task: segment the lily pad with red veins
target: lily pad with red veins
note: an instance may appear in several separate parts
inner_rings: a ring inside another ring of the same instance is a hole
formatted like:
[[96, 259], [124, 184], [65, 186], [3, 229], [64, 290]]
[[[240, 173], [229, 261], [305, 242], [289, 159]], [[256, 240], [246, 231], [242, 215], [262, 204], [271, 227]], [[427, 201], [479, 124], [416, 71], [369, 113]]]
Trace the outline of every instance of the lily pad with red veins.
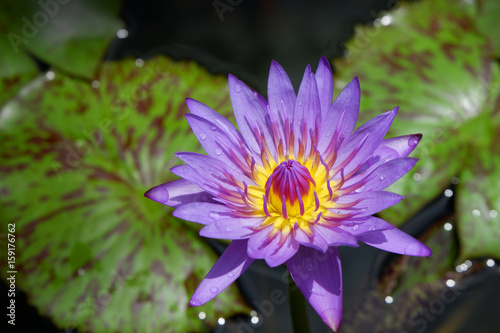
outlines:
[[[354, 37], [347, 45], [345, 58], [334, 61], [337, 77], [336, 86], [341, 87], [356, 75], [360, 77], [362, 95], [360, 117], [366, 120], [381, 112], [400, 105], [400, 111], [388, 133], [389, 137], [410, 133], [423, 133], [422, 141], [412, 155], [420, 159], [411, 173], [388, 189], [408, 196], [403, 202], [380, 213], [382, 217], [397, 225], [402, 223], [447, 189], [453, 177], [458, 177], [460, 183], [455, 194], [461, 259], [489, 255], [500, 259], [500, 237], [499, 217], [494, 213], [500, 211], [498, 196], [498, 174], [495, 169], [498, 146], [500, 79], [498, 63], [492, 58], [492, 40], [478, 30], [481, 17], [471, 4], [448, 0], [426, 1], [405, 3], [376, 20], [373, 26], [358, 28]], [[482, 219], [471, 219], [473, 209], [482, 210]]]
[[[171, 216], [171, 209], [144, 198], [143, 193], [154, 185], [173, 179], [168, 169], [179, 162], [172, 154], [178, 151], [202, 150], [183, 116], [187, 111], [184, 100], [187, 96], [206, 101], [227, 116], [232, 114], [225, 78], [212, 76], [193, 62], [175, 62], [159, 56], [137, 67], [133, 59], [104, 64], [97, 80], [91, 83], [67, 76], [56, 70], [52, 81], [43, 75], [31, 82], [0, 110], [0, 185], [2, 216], [5, 223], [14, 223], [16, 228], [16, 268], [18, 272], [17, 286], [26, 291], [30, 302], [64, 328], [76, 327], [83, 332], [191, 332], [204, 330], [220, 316], [227, 316], [247, 309], [234, 285], [214, 301], [200, 308], [191, 308], [188, 304], [191, 294], [218, 257], [196, 232], [183, 222]], [[206, 320], [197, 319], [200, 311], [206, 312]]]

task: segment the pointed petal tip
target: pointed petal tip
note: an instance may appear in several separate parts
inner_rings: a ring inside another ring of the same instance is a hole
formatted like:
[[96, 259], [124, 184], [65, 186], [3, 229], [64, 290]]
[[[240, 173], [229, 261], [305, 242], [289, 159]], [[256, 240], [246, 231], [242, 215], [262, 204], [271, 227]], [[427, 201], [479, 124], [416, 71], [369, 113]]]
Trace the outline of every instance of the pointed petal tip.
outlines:
[[333, 310], [328, 310], [324, 312], [321, 316], [321, 317], [327, 326], [334, 332], [338, 332], [339, 329], [341, 325], [342, 319], [342, 312], [341, 310], [331, 309]]
[[406, 248], [404, 252], [405, 255], [424, 257], [432, 256], [432, 251], [429, 247], [422, 243], [418, 241], [417, 241], [410, 243]]
[[145, 197], [154, 201], [164, 204], [169, 201], [169, 196], [168, 192], [161, 184], [150, 189], [144, 193]]
[[355, 76], [352, 80], [351, 82], [357, 83], [359, 86], [359, 80], [358, 76]]
[[203, 304], [200, 300], [193, 298], [192, 297], [189, 303], [190, 306], [193, 307], [201, 306]]

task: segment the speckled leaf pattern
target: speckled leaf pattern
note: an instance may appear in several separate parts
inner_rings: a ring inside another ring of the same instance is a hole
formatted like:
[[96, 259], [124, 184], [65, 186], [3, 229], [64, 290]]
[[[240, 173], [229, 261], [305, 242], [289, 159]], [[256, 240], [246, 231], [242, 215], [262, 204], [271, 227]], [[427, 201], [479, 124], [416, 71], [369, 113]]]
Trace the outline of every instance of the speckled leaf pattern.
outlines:
[[[232, 113], [227, 90], [227, 78], [212, 76], [192, 62], [176, 62], [160, 57], [141, 63], [130, 59], [119, 62], [104, 64], [98, 80], [91, 83], [65, 76], [56, 70], [52, 81], [42, 75], [23, 89], [23, 93], [5, 105], [0, 114], [0, 188], [3, 220], [16, 223], [18, 286], [29, 293], [29, 301], [63, 327], [78, 327], [83, 332], [190, 332], [203, 330], [220, 316], [227, 316], [246, 309], [234, 285], [213, 301], [200, 308], [189, 308], [188, 301], [195, 288], [217, 259], [212, 250], [189, 224], [171, 217], [171, 209], [143, 197], [143, 193], [154, 185], [174, 179], [168, 168], [181, 162], [172, 155], [177, 151], [200, 151], [201, 147], [191, 132], [183, 115], [188, 112], [184, 99], [189, 96], [206, 102], [227, 116]], [[208, 314], [204, 321], [197, 318], [200, 310]]]
[[[446, 189], [453, 177], [461, 178], [465, 170], [481, 171], [477, 164], [488, 163], [494, 144], [495, 131], [487, 130], [492, 114], [497, 113], [500, 80], [498, 65], [491, 57], [491, 41], [477, 30], [477, 10], [458, 1], [440, 0], [404, 3], [393, 11], [376, 20], [373, 27], [359, 27], [354, 37], [347, 45], [345, 59], [334, 61], [337, 77], [336, 84], [338, 89], [356, 75], [360, 77], [362, 95], [360, 116], [365, 120], [381, 112], [400, 105], [400, 111], [389, 132], [389, 137], [411, 133], [423, 133], [423, 139], [412, 156], [420, 159], [412, 172], [388, 189], [409, 196], [403, 202], [382, 212], [382, 217], [398, 226]], [[492, 239], [485, 235], [500, 232], [496, 225], [485, 223], [473, 223], [475, 239], [460, 231], [460, 242], [464, 256], [469, 257], [477, 255], [469, 251], [472, 247], [468, 243], [477, 244], [480, 239], [490, 241], [485, 247], [495, 251], [495, 256], [500, 257], [500, 242], [491, 243]], [[474, 177], [466, 177], [459, 189], [474, 189], [477, 193], [461, 193], [458, 197], [457, 208], [467, 202], [468, 208], [485, 204], [486, 211], [494, 210], [493, 201], [479, 184], [474, 184]], [[460, 230], [465, 230], [464, 225], [470, 222], [468, 211], [466, 221], [459, 216]]]
[[74, 75], [91, 79], [97, 74], [97, 68], [108, 47], [110, 42], [116, 35], [117, 30], [123, 26], [118, 16], [121, 1], [115, 0], [105, 2], [96, 0], [84, 1], [56, 0], [45, 0], [41, 1], [0, 1], [0, 26], [1, 38], [5, 40], [0, 45], [8, 44], [9, 52], [13, 51], [17, 57], [26, 57], [26, 51], [50, 65]]

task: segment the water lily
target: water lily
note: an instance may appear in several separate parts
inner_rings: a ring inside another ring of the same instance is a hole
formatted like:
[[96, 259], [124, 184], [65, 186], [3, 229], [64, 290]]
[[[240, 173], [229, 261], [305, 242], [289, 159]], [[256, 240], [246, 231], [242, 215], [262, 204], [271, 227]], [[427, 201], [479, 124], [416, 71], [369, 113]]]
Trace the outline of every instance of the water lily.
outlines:
[[332, 330], [338, 330], [342, 317], [342, 277], [338, 246], [357, 247], [359, 241], [390, 252], [416, 256], [430, 256], [431, 249], [384, 220], [372, 215], [399, 202], [403, 196], [383, 190], [409, 171], [418, 160], [407, 157], [419, 142], [420, 134], [384, 139], [398, 108], [379, 115], [354, 130], [358, 115], [360, 100], [359, 80], [355, 77], [332, 103], [333, 87], [331, 68], [326, 58], [322, 58], [315, 73], [307, 66], [297, 95], [286, 73], [276, 61], [272, 62], [269, 75], [267, 100], [233, 76], [229, 74], [229, 91], [238, 129], [228, 120], [209, 107], [193, 99], [185, 100], [190, 111], [186, 118], [207, 155], [183, 151], [175, 155], [185, 163], [170, 170], [182, 179], [157, 186], [145, 193], [146, 197], [175, 208], [174, 216], [204, 225], [200, 232], [203, 237], [233, 240], [191, 297], [190, 305], [199, 306], [210, 300], [236, 280], [255, 259], [264, 259], [271, 268], [285, 263], [293, 279], [308, 301]]

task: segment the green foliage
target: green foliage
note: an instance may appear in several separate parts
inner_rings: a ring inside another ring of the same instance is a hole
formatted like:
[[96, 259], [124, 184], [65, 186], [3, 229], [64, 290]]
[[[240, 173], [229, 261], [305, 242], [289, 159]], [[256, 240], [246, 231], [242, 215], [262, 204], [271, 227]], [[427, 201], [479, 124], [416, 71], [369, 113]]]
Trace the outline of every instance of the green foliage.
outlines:
[[[171, 216], [171, 209], [143, 197], [143, 193], [152, 186], [174, 179], [168, 168], [180, 162], [172, 154], [177, 151], [199, 151], [200, 147], [183, 116], [187, 111], [184, 100], [187, 96], [202, 100], [227, 116], [231, 112], [226, 79], [212, 76], [192, 62], [176, 62], [160, 57], [147, 61], [139, 68], [132, 59], [103, 64], [98, 80], [91, 83], [72, 78], [55, 69], [52, 81], [43, 75], [29, 84], [17, 98], [4, 105], [0, 112], [0, 187], [3, 220], [17, 225], [17, 266], [19, 287], [28, 292], [30, 302], [62, 327], [79, 327], [82, 331], [105, 332], [176, 332], [199, 331], [216, 320], [216, 314], [227, 316], [246, 309], [234, 285], [203, 307], [190, 309], [188, 302], [191, 294], [218, 257], [188, 224]], [[196, 318], [199, 310], [207, 313], [205, 322]]]
[[[345, 58], [334, 62], [337, 73], [337, 87], [341, 87], [356, 75], [360, 77], [362, 96], [360, 117], [364, 120], [400, 105], [400, 111], [389, 132], [389, 136], [422, 133], [424, 137], [412, 156], [420, 159], [414, 171], [388, 189], [409, 196], [403, 202], [380, 213], [382, 217], [397, 225], [405, 221], [446, 189], [453, 177], [458, 177], [460, 181], [456, 198], [457, 214], [462, 259], [486, 254], [500, 258], [500, 242], [494, 240], [500, 236], [498, 217], [490, 217], [489, 211], [499, 212], [498, 187], [498, 176], [492, 167], [498, 154], [498, 142], [500, 103], [500, 76], [497, 64], [491, 55], [491, 44], [499, 41], [487, 39], [494, 35], [480, 33], [477, 26], [485, 14], [472, 5], [450, 0], [428, 1], [403, 4], [375, 21], [374, 26], [358, 28], [354, 37], [347, 45]], [[482, 211], [482, 219], [471, 219], [474, 208]]]
[[87, 1], [51, 0], [42, 1], [0, 1], [0, 29], [2, 52], [7, 54], [0, 64], [1, 72], [7, 68], [14, 71], [14, 74], [23, 73], [28, 69], [33, 70], [33, 65], [25, 67], [30, 54], [49, 64], [70, 74], [91, 79], [96, 75], [98, 66], [103, 56], [116, 32], [122, 25], [118, 17], [120, 1], [116, 0], [108, 1], [91, 0]]

